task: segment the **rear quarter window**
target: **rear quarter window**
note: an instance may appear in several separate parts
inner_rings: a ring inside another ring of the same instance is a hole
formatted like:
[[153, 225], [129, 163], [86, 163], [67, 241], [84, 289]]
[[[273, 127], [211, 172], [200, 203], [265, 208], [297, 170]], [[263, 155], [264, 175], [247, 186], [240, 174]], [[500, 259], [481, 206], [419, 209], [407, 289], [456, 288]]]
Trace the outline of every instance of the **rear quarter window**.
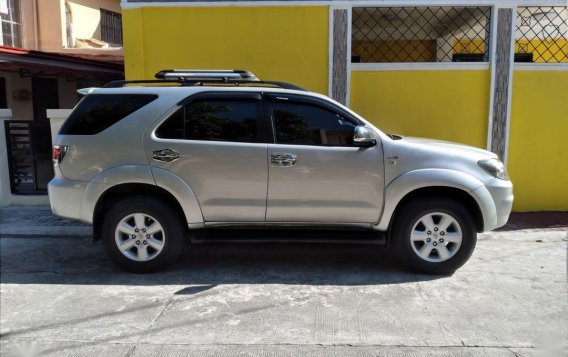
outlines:
[[92, 135], [97, 134], [115, 124], [127, 116], [133, 113], [158, 98], [158, 96], [153, 94], [92, 94], [85, 97], [78, 105], [65, 122], [60, 131], [61, 135]]

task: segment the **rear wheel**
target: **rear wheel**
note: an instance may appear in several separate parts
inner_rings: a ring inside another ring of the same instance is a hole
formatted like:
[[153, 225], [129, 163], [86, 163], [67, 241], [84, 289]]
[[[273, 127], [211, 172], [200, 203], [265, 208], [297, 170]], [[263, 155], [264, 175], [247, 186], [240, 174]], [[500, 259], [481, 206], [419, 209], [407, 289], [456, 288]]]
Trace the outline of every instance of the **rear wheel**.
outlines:
[[391, 237], [394, 241], [394, 246], [401, 261], [413, 270], [430, 274], [451, 274], [465, 263], [470, 257], [476, 245], [476, 234], [475, 225], [470, 213], [460, 203], [450, 199], [436, 198], [424, 198], [412, 202], [402, 207], [395, 219]]
[[105, 248], [111, 259], [125, 270], [142, 273], [158, 271], [177, 259], [183, 246], [184, 234], [183, 223], [176, 211], [159, 199], [148, 197], [136, 196], [120, 200], [111, 207], [104, 217], [102, 229], [102, 238]]

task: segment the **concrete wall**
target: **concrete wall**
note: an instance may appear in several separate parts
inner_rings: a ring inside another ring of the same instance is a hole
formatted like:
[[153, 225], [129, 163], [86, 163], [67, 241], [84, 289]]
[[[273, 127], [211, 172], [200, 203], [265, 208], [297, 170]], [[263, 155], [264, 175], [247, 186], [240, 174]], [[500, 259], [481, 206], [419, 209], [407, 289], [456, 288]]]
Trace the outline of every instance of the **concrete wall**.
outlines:
[[408, 71], [376, 70], [374, 71], [354, 71], [351, 75], [351, 108], [369, 120], [384, 132], [413, 136], [426, 137], [458, 142], [486, 149], [487, 131], [487, 120], [489, 105], [490, 72], [486, 70], [420, 70]]
[[37, 7], [39, 16], [38, 31], [38, 50], [43, 51], [58, 51], [63, 47], [65, 36], [65, 9], [63, 0], [52, 0], [48, 1], [37, 1]]
[[22, 28], [22, 38], [23, 42], [22, 46], [29, 49], [38, 50], [38, 42], [36, 36], [36, 19], [35, 0], [20, 0], [20, 4]]
[[[242, 68], [251, 70], [262, 78], [290, 81], [315, 91], [327, 94], [329, 69], [329, 7], [261, 6], [256, 7], [178, 6], [172, 5], [167, 7], [147, 5], [125, 9], [123, 15], [125, 35], [125, 65], [127, 79], [152, 78], [155, 72], [167, 68]], [[394, 70], [375, 69], [366, 71], [353, 66], [350, 82], [350, 106], [384, 131], [460, 142], [486, 149], [488, 136], [492, 129], [487, 126], [491, 115], [491, 68], [448, 68], [409, 70], [399, 67]], [[504, 141], [509, 135], [508, 165], [515, 187], [516, 199], [514, 209], [520, 211], [549, 209], [554, 210], [568, 210], [568, 191], [564, 187], [568, 177], [565, 134], [568, 130], [565, 100], [568, 92], [568, 70], [563, 67], [554, 71], [515, 71], [513, 80], [510, 132], [499, 137]], [[558, 48], [566, 48], [566, 42], [557, 42]], [[504, 123], [509, 126], [508, 112]], [[495, 71], [495, 55], [491, 59]], [[458, 44], [471, 46], [474, 42]]]
[[314, 91], [327, 94], [328, 84], [328, 19], [329, 9], [325, 7], [219, 7], [205, 8], [174, 7], [164, 8], [124, 9], [123, 16], [125, 51], [125, 69], [127, 79], [142, 78], [153, 78], [154, 74], [160, 70], [170, 68], [214, 68], [247, 69], [253, 72], [262, 79], [290, 81]]
[[568, 96], [568, 71], [524, 70], [515, 70], [513, 78], [513, 88], [508, 167], [511, 178], [515, 185], [515, 195], [514, 210], [519, 211], [552, 210], [568, 210], [568, 142], [567, 138], [568, 128], [568, 107], [566, 103]]

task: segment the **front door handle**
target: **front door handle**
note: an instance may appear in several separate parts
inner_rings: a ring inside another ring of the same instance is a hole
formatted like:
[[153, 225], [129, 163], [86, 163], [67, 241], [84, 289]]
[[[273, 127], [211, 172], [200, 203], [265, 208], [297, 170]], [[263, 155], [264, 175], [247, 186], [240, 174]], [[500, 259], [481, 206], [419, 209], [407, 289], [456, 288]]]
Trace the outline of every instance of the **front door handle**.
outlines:
[[278, 167], [289, 167], [295, 165], [297, 158], [298, 157], [294, 154], [288, 153], [283, 153], [277, 152], [271, 154], [271, 166]]
[[159, 150], [153, 152], [153, 159], [157, 161], [170, 162], [176, 160], [181, 157], [181, 154], [175, 150], [173, 149], [168, 148]]

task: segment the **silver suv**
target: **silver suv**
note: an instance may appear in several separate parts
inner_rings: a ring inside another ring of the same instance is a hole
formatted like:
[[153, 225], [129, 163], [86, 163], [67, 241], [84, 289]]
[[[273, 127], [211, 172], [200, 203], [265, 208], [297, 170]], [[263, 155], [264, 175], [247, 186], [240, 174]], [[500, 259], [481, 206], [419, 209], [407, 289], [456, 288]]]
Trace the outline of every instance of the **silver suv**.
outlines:
[[158, 73], [157, 80], [113, 82], [104, 87], [80, 90], [85, 96], [61, 128], [53, 152], [55, 177], [49, 184], [50, 204], [55, 215], [80, 220], [93, 225], [95, 240], [101, 239], [112, 260], [129, 271], [148, 272], [160, 269], [178, 257], [186, 237], [195, 237], [197, 232], [211, 232], [220, 227], [306, 227], [327, 229], [330, 236], [339, 231], [344, 240], [359, 239], [363, 231], [376, 242], [388, 244], [411, 269], [427, 273], [444, 274], [453, 272], [466, 262], [474, 250], [477, 232], [492, 230], [505, 224], [510, 213], [513, 199], [512, 188], [504, 166], [495, 154], [481, 149], [445, 142], [386, 134], [349, 109], [325, 96], [306, 91], [288, 83], [260, 81], [248, 71], [212, 71], [166, 70]]

